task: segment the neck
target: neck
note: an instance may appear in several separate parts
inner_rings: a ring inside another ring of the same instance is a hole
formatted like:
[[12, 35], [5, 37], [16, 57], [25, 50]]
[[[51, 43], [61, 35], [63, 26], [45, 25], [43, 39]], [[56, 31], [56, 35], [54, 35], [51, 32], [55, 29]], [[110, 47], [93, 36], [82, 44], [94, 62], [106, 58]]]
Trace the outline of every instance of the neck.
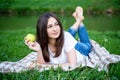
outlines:
[[49, 39], [49, 46], [55, 46], [56, 40], [54, 39]]
[[55, 44], [56, 40], [51, 39], [50, 41], [49, 39], [49, 44], [48, 45], [51, 51], [54, 53], [56, 52]]

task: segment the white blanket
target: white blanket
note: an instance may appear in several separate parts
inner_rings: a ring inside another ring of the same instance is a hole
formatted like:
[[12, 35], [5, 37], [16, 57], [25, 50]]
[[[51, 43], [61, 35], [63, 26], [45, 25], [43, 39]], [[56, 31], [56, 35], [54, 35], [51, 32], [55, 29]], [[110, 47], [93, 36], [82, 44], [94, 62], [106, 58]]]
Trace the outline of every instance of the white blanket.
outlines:
[[[108, 69], [108, 64], [118, 62], [120, 61], [120, 55], [110, 54], [105, 48], [100, 46], [98, 43], [93, 40], [91, 40], [91, 43], [93, 47], [91, 53], [90, 51], [89, 56], [84, 58], [84, 61], [77, 63], [77, 65], [75, 66], [69, 66], [63, 67], [63, 70], [67, 71], [69, 70], [73, 70], [78, 67], [81, 66], [88, 66], [92, 68], [98, 67], [98, 71], [104, 70], [107, 71]], [[11, 62], [7, 61], [0, 63], [0, 72], [4, 73], [9, 72], [19, 72], [28, 70], [31, 64], [35, 63], [37, 59], [37, 54], [36, 52], [32, 52], [25, 57], [19, 61], [15, 62]], [[50, 68], [50, 67], [43, 65], [39, 66], [34, 68], [40, 71], [40, 72], [45, 70], [49, 70]], [[56, 69], [58, 67], [52, 67]]]

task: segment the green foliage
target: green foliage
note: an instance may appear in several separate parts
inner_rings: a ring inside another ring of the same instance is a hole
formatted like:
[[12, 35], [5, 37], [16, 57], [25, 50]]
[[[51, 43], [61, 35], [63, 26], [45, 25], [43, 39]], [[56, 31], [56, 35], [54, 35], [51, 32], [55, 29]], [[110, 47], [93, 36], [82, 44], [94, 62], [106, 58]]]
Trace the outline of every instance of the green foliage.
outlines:
[[2, 11], [6, 10], [10, 11], [10, 10], [15, 12], [19, 14], [21, 11], [26, 13], [30, 11], [36, 11], [34, 12], [39, 11], [37, 12], [50, 11], [61, 12], [74, 10], [76, 6], [82, 6], [86, 12], [87, 11], [90, 10], [98, 12], [96, 11], [100, 11], [100, 12], [107, 9], [112, 8], [115, 10], [119, 10], [120, 8], [120, 1], [118, 0], [111, 0], [113, 1], [109, 0], [45, 0], [47, 1], [43, 0], [1, 0], [0, 3], [0, 10], [4, 10]]
[[2, 10], [6, 10], [11, 9], [12, 5], [16, 3], [15, 2], [14, 0], [1, 0], [0, 3], [0, 9]]
[[114, 8], [119, 10], [120, 8], [120, 0], [113, 0], [111, 1], [113, 6], [114, 6]]

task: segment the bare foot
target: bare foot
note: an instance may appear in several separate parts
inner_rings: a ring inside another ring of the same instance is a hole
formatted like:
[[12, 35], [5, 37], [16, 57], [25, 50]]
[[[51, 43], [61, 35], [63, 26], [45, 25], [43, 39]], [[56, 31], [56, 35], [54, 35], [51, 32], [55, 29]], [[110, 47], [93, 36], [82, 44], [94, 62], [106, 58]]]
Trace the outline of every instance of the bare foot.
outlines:
[[77, 13], [78, 11], [78, 16], [83, 16], [83, 8], [81, 7], [77, 7], [76, 10]]
[[77, 7], [74, 13], [72, 14], [76, 21], [78, 21], [82, 22], [83, 18], [84, 20], [83, 12], [83, 8], [81, 7]]
[[77, 19], [77, 17], [76, 10], [72, 15], [75, 19], [76, 21]]
[[76, 21], [73, 25], [73, 28], [77, 30], [79, 26], [79, 25], [84, 24], [82, 22], [84, 18], [83, 14], [83, 10], [82, 7], [76, 7], [75, 12], [72, 14]]
[[82, 7], [78, 7], [76, 9], [76, 13], [79, 20], [80, 18], [81, 22], [84, 18], [83, 13], [83, 8]]

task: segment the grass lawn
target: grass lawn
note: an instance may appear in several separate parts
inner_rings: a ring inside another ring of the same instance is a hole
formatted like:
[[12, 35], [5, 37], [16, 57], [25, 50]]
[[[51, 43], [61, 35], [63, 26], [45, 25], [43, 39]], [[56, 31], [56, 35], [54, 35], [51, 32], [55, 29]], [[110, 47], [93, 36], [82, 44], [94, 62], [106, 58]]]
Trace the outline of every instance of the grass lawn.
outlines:
[[[120, 61], [119, 63], [111, 64], [110, 64], [109, 68], [109, 72], [107, 73], [103, 71], [99, 72], [98, 73], [97, 69], [93, 69], [86, 67], [80, 67], [72, 71], [63, 71], [62, 69], [58, 68], [57, 70], [53, 70], [53, 69], [47, 71], [41, 72], [40, 72], [33, 70], [28, 71], [19, 73], [8, 73], [4, 74], [0, 73], [0, 80], [43, 80], [41, 79], [46, 80], [119, 80], [120, 78]], [[35, 34], [35, 29], [30, 28], [26, 28], [23, 30], [12, 30], [0, 31], [0, 62], [7, 61], [17, 61], [21, 59], [25, 56], [31, 52], [31, 51], [24, 43], [24, 36], [25, 38], [26, 34], [31, 33]], [[120, 55], [120, 31], [114, 32], [109, 32], [111, 31], [104, 32], [88, 31], [90, 38], [93, 39], [103, 46], [111, 53], [117, 54]]]

